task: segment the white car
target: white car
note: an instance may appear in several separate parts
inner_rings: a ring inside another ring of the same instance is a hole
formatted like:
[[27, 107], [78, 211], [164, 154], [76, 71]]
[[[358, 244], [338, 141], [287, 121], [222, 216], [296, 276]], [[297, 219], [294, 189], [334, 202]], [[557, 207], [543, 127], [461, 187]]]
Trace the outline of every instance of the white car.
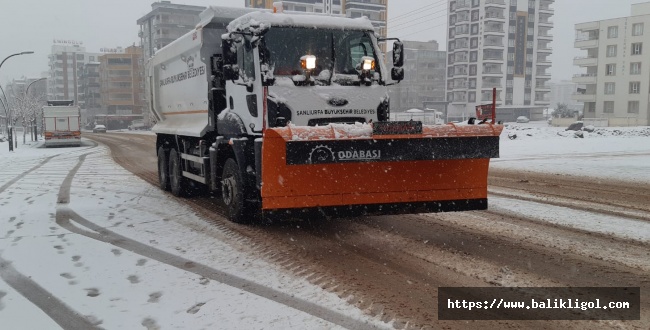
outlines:
[[103, 125], [96, 125], [93, 129], [93, 133], [106, 133], [106, 127]]
[[518, 118], [517, 116], [516, 122], [519, 123], [528, 123], [530, 121], [528, 117], [524, 116], [519, 116]]

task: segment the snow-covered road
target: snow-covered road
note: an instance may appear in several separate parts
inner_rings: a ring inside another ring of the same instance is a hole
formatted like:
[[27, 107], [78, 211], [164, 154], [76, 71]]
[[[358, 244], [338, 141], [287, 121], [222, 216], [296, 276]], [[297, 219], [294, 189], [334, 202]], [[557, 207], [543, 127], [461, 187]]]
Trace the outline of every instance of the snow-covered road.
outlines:
[[383, 323], [371, 319], [339, 298], [260, 259], [251, 258], [253, 244], [232, 239], [228, 231], [203, 221], [189, 209], [115, 164], [104, 147], [88, 142], [86, 147], [54, 149], [20, 146], [14, 154], [0, 153], [0, 205], [1, 209], [0, 234], [0, 323], [12, 329], [38, 329], [98, 327], [112, 329], [174, 327], [197, 329], [230, 328], [331, 328], [386, 327]]

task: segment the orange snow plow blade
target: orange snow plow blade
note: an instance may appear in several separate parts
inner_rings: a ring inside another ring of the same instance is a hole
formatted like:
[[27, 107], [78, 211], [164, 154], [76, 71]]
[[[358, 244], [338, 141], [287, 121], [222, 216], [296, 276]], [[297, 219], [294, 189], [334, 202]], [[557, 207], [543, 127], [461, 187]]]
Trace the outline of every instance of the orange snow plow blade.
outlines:
[[[290, 127], [267, 129], [264, 134], [262, 149], [262, 209], [266, 212], [270, 211], [312, 209], [341, 216], [359, 214], [390, 214], [478, 210], [487, 208], [487, 177], [490, 158], [497, 158], [499, 153], [499, 136], [504, 126], [487, 124], [477, 125], [453, 125], [420, 126], [418, 130], [396, 135], [390, 128], [381, 132], [377, 128], [379, 123], [375, 123], [375, 130], [369, 125], [331, 125], [319, 127]], [[405, 122], [406, 127], [414, 122]]]

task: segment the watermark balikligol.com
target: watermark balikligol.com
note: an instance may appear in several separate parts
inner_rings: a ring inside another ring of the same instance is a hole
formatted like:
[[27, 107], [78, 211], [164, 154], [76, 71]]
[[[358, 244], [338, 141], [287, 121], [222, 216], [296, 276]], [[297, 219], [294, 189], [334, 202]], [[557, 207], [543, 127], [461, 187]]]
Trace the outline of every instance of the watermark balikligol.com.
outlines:
[[624, 287], [606, 288], [584, 287], [575, 288], [561, 287], [527, 288], [475, 288], [449, 287], [439, 288], [438, 301], [439, 320], [640, 320], [640, 288], [636, 287], [628, 288]]

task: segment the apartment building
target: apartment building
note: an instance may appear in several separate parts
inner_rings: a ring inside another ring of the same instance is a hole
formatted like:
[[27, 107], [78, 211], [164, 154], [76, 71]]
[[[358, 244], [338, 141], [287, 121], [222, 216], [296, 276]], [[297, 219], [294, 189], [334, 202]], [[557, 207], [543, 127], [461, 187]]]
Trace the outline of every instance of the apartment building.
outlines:
[[492, 103], [492, 89], [497, 88], [497, 116], [499, 120], [512, 121], [522, 115], [527, 116], [532, 120], [541, 120], [545, 109], [550, 106], [550, 87], [548, 83], [551, 78], [549, 70], [551, 66], [550, 56], [552, 52], [550, 45], [553, 39], [550, 31], [553, 27], [553, 0], [448, 0], [447, 69], [446, 100], [450, 102], [448, 115], [451, 120], [461, 120], [475, 115], [475, 105]]
[[105, 124], [110, 129], [116, 129], [127, 128], [134, 119], [143, 119], [144, 97], [144, 85], [142, 65], [142, 48], [135, 46], [131, 46], [124, 49], [118, 47], [116, 52], [112, 53], [107, 53], [99, 57], [99, 74], [101, 106], [101, 113], [94, 116], [97, 123]]
[[49, 100], [74, 100], [76, 104], [85, 109], [85, 98], [82, 91], [81, 80], [84, 66], [88, 63], [96, 61], [101, 53], [95, 53], [87, 52], [80, 42], [65, 40], [54, 40], [49, 57], [49, 71], [47, 92]]
[[[446, 51], [439, 51], [439, 44], [435, 41], [423, 42], [403, 40], [405, 59], [405, 78], [398, 84], [389, 87], [389, 92], [392, 111], [403, 111], [414, 108], [422, 109], [426, 107], [431, 107], [444, 112], [446, 106], [445, 95]], [[392, 58], [392, 52], [388, 52], [387, 58]]]
[[137, 20], [137, 23], [140, 27], [139, 35], [141, 41], [140, 45], [142, 46], [144, 59], [148, 59], [154, 54], [156, 50], [160, 49], [196, 27], [196, 25], [199, 21], [199, 14], [207, 7], [188, 5], [174, 4], [169, 1], [152, 2], [152, 11]]
[[[296, 0], [290, 1], [282, 1], [284, 10], [291, 11], [295, 11], [325, 13], [335, 15], [343, 15], [354, 18], [365, 16], [369, 18], [378, 34], [385, 37], [387, 34], [387, 0]], [[245, 0], [245, 7], [273, 9], [273, 0]]]
[[95, 121], [95, 116], [101, 114], [101, 112], [100, 75], [99, 71], [100, 63], [99, 61], [85, 63], [81, 78], [81, 88], [84, 98], [85, 107], [82, 111], [82, 124], [92, 127]]
[[649, 97], [650, 93], [650, 16], [650, 2], [631, 5], [632, 16], [575, 24], [576, 36], [575, 47], [584, 51], [585, 55], [574, 59], [574, 65], [581, 67], [584, 72], [573, 77], [573, 82], [581, 85], [574, 95], [575, 101], [584, 102], [583, 114], [585, 118], [594, 119], [603, 125], [616, 126], [650, 125]]

